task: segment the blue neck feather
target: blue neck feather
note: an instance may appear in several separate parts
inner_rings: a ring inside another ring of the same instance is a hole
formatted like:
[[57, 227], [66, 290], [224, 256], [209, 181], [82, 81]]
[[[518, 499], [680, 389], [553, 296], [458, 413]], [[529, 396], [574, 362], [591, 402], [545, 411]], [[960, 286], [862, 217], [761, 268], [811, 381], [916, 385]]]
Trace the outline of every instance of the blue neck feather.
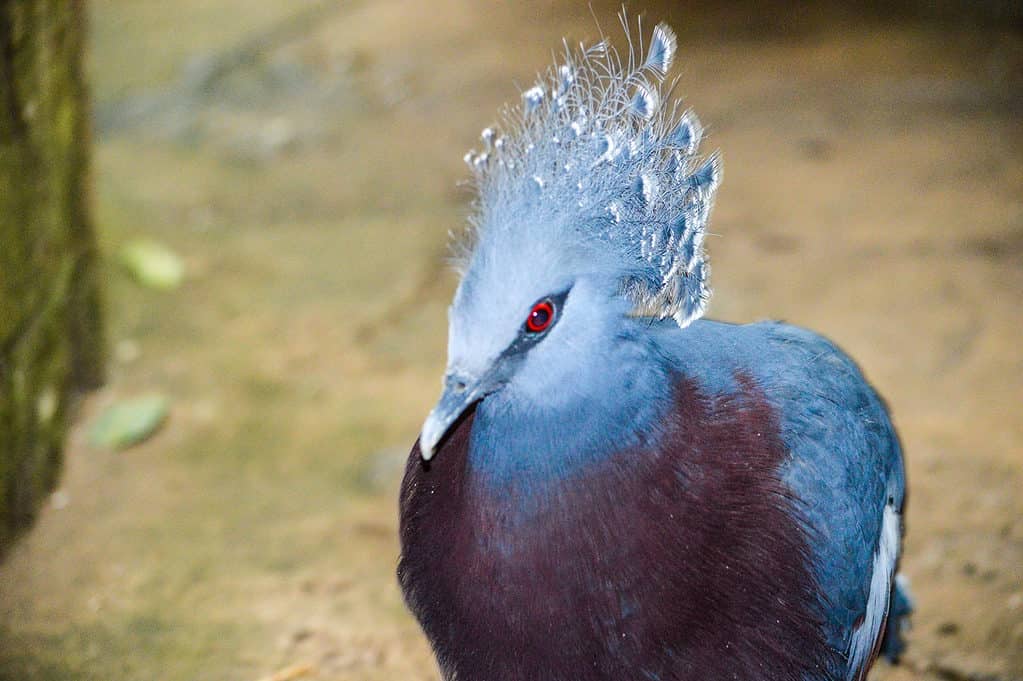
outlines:
[[470, 478], [492, 490], [515, 490], [527, 498], [561, 483], [623, 448], [657, 439], [665, 405], [670, 404], [671, 379], [645, 326], [648, 322], [628, 320], [604, 361], [581, 364], [576, 379], [588, 389], [578, 400], [554, 405], [525, 401], [511, 386], [486, 398], [477, 408], [468, 456]]

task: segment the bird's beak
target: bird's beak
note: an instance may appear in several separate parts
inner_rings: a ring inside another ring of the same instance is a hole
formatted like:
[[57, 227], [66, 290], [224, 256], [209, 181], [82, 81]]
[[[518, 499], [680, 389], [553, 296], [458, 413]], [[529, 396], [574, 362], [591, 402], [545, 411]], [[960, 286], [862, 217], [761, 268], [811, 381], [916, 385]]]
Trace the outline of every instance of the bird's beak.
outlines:
[[461, 375], [450, 373], [445, 377], [444, 388], [439, 400], [424, 422], [419, 441], [420, 450], [423, 460], [429, 461], [435, 453], [437, 445], [451, 427], [468, 408], [485, 393], [479, 380], [473, 380]]

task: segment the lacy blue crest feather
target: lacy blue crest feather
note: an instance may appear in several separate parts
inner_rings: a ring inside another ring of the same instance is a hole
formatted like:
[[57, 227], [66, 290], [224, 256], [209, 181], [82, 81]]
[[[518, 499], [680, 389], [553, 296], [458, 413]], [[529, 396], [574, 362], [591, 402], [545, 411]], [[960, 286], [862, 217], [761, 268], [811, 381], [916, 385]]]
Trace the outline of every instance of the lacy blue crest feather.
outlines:
[[666, 81], [676, 50], [676, 36], [666, 24], [656, 26], [647, 49], [631, 40], [628, 22], [623, 18], [629, 48], [624, 56], [605, 41], [573, 50], [565, 43], [563, 62], [548, 69], [534, 86], [522, 93], [521, 102], [502, 111], [500, 129], [488, 128], [481, 133], [482, 149], [470, 151], [464, 158], [473, 172], [478, 194], [472, 245], [465, 250], [465, 256], [491, 248], [510, 258], [509, 246], [527, 239], [599, 264], [620, 280], [623, 293], [633, 302], [635, 316], [672, 317], [682, 328], [703, 314], [709, 297], [709, 266], [702, 246], [713, 201], [721, 176], [720, 156], [716, 153], [701, 161], [697, 155], [703, 130], [696, 115], [673, 100], [666, 104], [675, 83]]

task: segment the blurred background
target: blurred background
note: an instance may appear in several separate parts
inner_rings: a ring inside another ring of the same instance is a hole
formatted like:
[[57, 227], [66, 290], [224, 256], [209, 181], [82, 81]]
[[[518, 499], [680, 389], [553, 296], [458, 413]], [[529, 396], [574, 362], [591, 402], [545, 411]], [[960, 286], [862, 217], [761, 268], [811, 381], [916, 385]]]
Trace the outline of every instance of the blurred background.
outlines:
[[[360, 1], [94, 0], [67, 4], [88, 15], [85, 72], [92, 99], [91, 175], [84, 197], [101, 255], [95, 270], [105, 319], [106, 381], [77, 405], [56, 490], [0, 566], [0, 679], [438, 680], [426, 642], [402, 604], [395, 580], [397, 488], [405, 456], [436, 394], [445, 359], [446, 307], [456, 281], [446, 266], [448, 231], [462, 229], [471, 199], [461, 155], [548, 63], [562, 40], [595, 42], [601, 27], [621, 46], [617, 2]], [[705, 150], [722, 149], [726, 167], [708, 246], [714, 265], [712, 317], [735, 321], [780, 318], [821, 331], [850, 352], [890, 403], [904, 441], [911, 490], [904, 566], [918, 603], [903, 666], [876, 665], [879, 680], [1019, 681], [1023, 672], [1023, 11], [1016, 3], [673, 3], [627, 2], [648, 28], [668, 20], [679, 34], [680, 94], [709, 127]]]

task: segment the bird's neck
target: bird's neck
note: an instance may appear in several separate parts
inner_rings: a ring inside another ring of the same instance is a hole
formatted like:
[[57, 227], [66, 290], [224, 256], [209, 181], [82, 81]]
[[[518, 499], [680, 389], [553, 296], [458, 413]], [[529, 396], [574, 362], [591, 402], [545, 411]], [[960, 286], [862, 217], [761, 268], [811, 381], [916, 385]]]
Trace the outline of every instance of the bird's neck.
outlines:
[[616, 345], [608, 356], [582, 367], [570, 385], [551, 387], [559, 393], [548, 400], [529, 398], [511, 388], [489, 397], [480, 404], [474, 419], [467, 460], [469, 477], [471, 484], [504, 491], [513, 490], [526, 497], [547, 492], [605, 459], [614, 452], [655, 439], [665, 405], [670, 403], [671, 378], [662, 367], [653, 348], [643, 340], [629, 339]]

